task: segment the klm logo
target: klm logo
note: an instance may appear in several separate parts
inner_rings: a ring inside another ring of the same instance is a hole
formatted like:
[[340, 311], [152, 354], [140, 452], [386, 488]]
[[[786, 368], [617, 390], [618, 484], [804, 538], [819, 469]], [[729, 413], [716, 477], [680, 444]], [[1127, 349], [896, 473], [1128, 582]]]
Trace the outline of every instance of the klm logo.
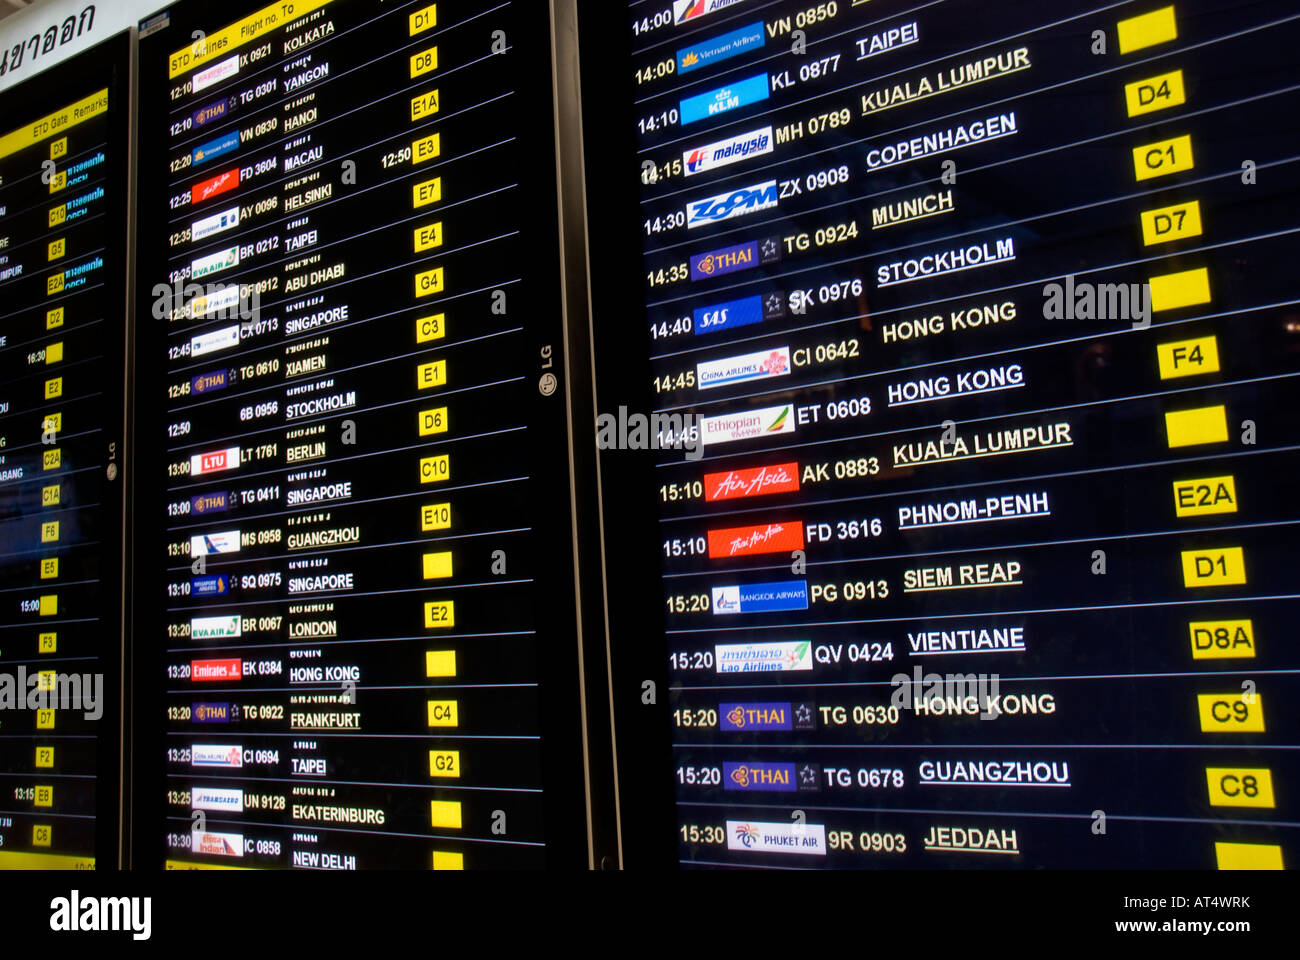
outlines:
[[717, 196], [694, 202], [688, 206], [688, 228], [720, 222], [736, 217], [778, 207], [778, 186], [774, 180], [763, 184], [737, 190], [731, 193]]
[[740, 97], [735, 95], [729, 89], [720, 92], [717, 100], [710, 104], [708, 108], [708, 112], [710, 116], [720, 114], [742, 106]]

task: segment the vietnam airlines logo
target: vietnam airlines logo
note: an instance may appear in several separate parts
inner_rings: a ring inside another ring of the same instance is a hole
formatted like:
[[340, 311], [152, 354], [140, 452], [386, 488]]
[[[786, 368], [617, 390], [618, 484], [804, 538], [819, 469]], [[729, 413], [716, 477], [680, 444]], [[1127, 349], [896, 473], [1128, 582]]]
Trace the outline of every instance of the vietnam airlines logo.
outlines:
[[693, 52], [692, 52], [685, 55], [682, 59], [682, 67], [692, 67], [699, 63], [699, 55]]

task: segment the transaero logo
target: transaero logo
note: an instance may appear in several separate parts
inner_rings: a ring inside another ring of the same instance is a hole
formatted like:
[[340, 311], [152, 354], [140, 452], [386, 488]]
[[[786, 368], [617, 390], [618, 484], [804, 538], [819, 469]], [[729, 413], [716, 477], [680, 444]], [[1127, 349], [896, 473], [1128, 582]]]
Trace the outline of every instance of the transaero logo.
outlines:
[[769, 95], [769, 75], [765, 72], [741, 81], [681, 100], [679, 105], [680, 121], [683, 126], [697, 121], [716, 116], [756, 103], [767, 100]]
[[730, 138], [685, 151], [683, 157], [685, 173], [688, 177], [730, 165], [746, 158], [772, 153], [774, 140], [772, 127], [769, 126]]
[[715, 668], [717, 673], [779, 672], [813, 670], [813, 663], [810, 640], [720, 644], [715, 645]]
[[727, 820], [726, 827], [729, 850], [759, 853], [781, 853], [825, 856], [827, 852], [824, 825], [776, 822], [738, 821]]
[[685, 73], [729, 59], [751, 50], [763, 47], [765, 42], [764, 25], [763, 20], [721, 35], [705, 42], [682, 49], [677, 52], [677, 73]]
[[781, 611], [806, 610], [808, 605], [806, 580], [790, 580], [785, 581], [718, 587], [712, 588], [712, 604], [714, 615], [720, 615]]
[[737, 189], [733, 191], [690, 203], [687, 208], [688, 228], [710, 225], [753, 213], [777, 207], [779, 203], [777, 182], [773, 180], [767, 182]]
[[791, 404], [748, 411], [743, 413], [704, 417], [699, 420], [701, 441], [703, 445], [731, 442], [769, 435], [795, 433], [793, 410]]
[[791, 368], [789, 347], [782, 347], [697, 364], [697, 378], [699, 390], [789, 375]]
[[759, 263], [759, 249], [756, 240], [745, 243], [726, 247], [696, 255], [690, 257], [691, 279], [695, 281], [728, 274], [752, 268]]
[[242, 812], [244, 808], [242, 789], [230, 789], [203, 787], [191, 787], [191, 809], [224, 811], [233, 812]]
[[745, 0], [674, 0], [673, 7], [675, 25], [705, 16], [725, 8], [733, 6]]

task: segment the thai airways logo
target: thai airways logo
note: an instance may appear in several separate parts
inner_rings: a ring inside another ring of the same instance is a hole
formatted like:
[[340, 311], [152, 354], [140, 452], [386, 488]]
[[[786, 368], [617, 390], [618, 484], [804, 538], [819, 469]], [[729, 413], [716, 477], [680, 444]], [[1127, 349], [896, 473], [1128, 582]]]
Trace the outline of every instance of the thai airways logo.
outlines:
[[197, 767], [241, 768], [243, 764], [243, 754], [242, 747], [238, 745], [224, 745], [192, 744], [191, 749], [191, 765]]
[[704, 480], [706, 502], [799, 491], [799, 464], [795, 462], [740, 470], [735, 470], [706, 474]]
[[767, 154], [773, 151], [773, 128], [769, 126], [724, 140], [688, 150], [683, 153], [685, 176], [691, 176], [727, 166], [749, 157]]
[[233, 168], [213, 177], [195, 184], [191, 187], [191, 202], [197, 204], [234, 189], [238, 187], [240, 182], [240, 173], [238, 168]]
[[191, 476], [199, 476], [207, 474], [235, 469], [240, 465], [241, 457], [239, 446], [201, 454], [194, 454], [191, 458]]
[[193, 124], [197, 127], [202, 127], [214, 121], [222, 119], [233, 112], [237, 104], [236, 98], [232, 97], [227, 99], [219, 100], [198, 109], [192, 115]]
[[793, 729], [792, 714], [792, 704], [788, 702], [762, 702], [758, 703], [719, 703], [720, 730], [735, 732], [756, 731], [789, 731]]
[[191, 497], [191, 513], [199, 515], [226, 512], [229, 508], [229, 494], [223, 492], [203, 494]]
[[787, 822], [760, 822], [727, 820], [726, 827], [729, 850], [749, 852], [798, 854], [826, 856], [825, 825]]
[[673, 7], [675, 25], [711, 14], [719, 10], [738, 4], [744, 0], [674, 0]]
[[726, 414], [710, 417], [703, 417], [699, 420], [701, 443], [705, 445], [738, 441], [747, 439], [795, 432], [793, 406], [787, 405], [763, 408], [736, 414]]
[[721, 62], [755, 49], [762, 48], [765, 42], [764, 23], [760, 21], [716, 37], [708, 41], [685, 48], [677, 52], [677, 73], [685, 73]]
[[734, 218], [777, 207], [779, 203], [777, 182], [773, 180], [764, 183], [742, 188], [723, 194], [690, 203], [687, 208], [688, 228], [710, 225]]
[[712, 530], [708, 531], [708, 556], [712, 559], [790, 552], [804, 549], [804, 540], [802, 524], [795, 522], [777, 522], [749, 526]]
[[712, 607], [715, 615], [729, 615], [749, 613], [802, 610], [808, 609], [807, 585], [805, 580], [784, 581], [717, 587], [712, 588]]
[[789, 347], [782, 347], [697, 364], [697, 380], [700, 390], [789, 375], [791, 368]]
[[203, 724], [212, 723], [225, 724], [230, 722], [232, 718], [229, 702], [204, 702], [192, 704], [191, 716], [194, 722]]
[[695, 281], [728, 274], [752, 268], [758, 264], [759, 252], [757, 242], [753, 241], [727, 247], [690, 257], [691, 279]]
[[769, 75], [765, 72], [741, 81], [681, 100], [679, 104], [680, 121], [683, 126], [767, 100], [769, 96]]
[[795, 763], [779, 762], [740, 763], [734, 762], [723, 762], [723, 779], [724, 789], [734, 789], [739, 790], [793, 792], [797, 789]]
[[234, 151], [239, 147], [240, 142], [238, 130], [231, 132], [200, 145], [192, 150], [192, 163], [196, 166]]
[[811, 643], [807, 640], [754, 643], [715, 644], [715, 669], [718, 674], [737, 673], [803, 671], [813, 669]]

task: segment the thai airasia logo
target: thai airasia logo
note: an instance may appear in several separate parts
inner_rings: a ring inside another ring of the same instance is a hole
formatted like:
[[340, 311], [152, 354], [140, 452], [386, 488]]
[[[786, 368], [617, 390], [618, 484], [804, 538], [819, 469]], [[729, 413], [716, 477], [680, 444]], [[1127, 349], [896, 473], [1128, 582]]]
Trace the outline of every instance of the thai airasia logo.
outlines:
[[805, 548], [802, 526], [796, 522], [776, 522], [744, 527], [710, 530], [708, 534], [708, 550], [710, 559], [735, 557], [773, 553], [787, 553]]
[[236, 188], [240, 182], [239, 168], [233, 168], [206, 180], [196, 183], [191, 189], [192, 204], [197, 204]]

